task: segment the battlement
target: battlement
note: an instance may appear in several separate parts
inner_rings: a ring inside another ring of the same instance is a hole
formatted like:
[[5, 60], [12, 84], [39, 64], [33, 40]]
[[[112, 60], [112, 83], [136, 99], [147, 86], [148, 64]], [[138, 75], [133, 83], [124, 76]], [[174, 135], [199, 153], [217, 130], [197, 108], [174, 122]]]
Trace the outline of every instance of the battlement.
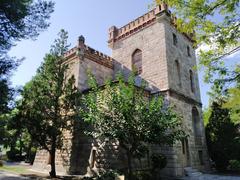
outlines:
[[[163, 4], [156, 6], [154, 9], [143, 15], [132, 21], [126, 25], [120, 28], [115, 27], [117, 26], [111, 26], [113, 27], [109, 28], [109, 38], [108, 43], [110, 47], [114, 44], [113, 43], [119, 40], [129, 36], [139, 31], [140, 30], [149, 26], [156, 22], [156, 20], [157, 16], [165, 12], [170, 18], [171, 23], [175, 26], [176, 26], [176, 22], [177, 20], [176, 16], [174, 16], [168, 8], [167, 4]], [[193, 42], [193, 34], [189, 34], [189, 35], [184, 33], [183, 35], [185, 35], [189, 40]]]
[[95, 62], [110, 68], [112, 69], [113, 67], [113, 58], [105, 54], [90, 47], [85, 45], [85, 57], [91, 60], [95, 61]]
[[71, 49], [64, 54], [64, 58], [67, 59], [69, 59], [76, 56], [81, 56], [88, 59], [93, 61], [97, 63], [112, 69], [113, 67], [113, 58], [105, 54], [90, 47], [84, 44], [84, 41], [79, 41], [77, 46]]

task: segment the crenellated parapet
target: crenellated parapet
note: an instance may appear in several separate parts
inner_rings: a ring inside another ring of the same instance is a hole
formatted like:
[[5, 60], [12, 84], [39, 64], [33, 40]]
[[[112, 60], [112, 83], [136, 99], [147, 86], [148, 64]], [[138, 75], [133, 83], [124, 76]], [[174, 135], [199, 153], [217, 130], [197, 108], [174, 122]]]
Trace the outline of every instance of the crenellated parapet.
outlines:
[[84, 57], [85, 57], [91, 60], [96, 62], [96, 63], [100, 64], [109, 68], [113, 68], [113, 58], [105, 54], [90, 47], [85, 45], [85, 52]]
[[102, 65], [107, 67], [113, 69], [113, 58], [105, 54], [90, 47], [85, 44], [85, 39], [82, 37], [84, 36], [80, 36], [78, 40], [78, 42], [77, 46], [71, 49], [64, 54], [64, 58], [67, 60], [77, 56], [78, 57], [83, 60], [86, 58], [95, 62]]
[[[167, 13], [165, 14], [170, 17], [170, 20], [173, 25], [176, 26], [177, 19], [176, 16], [174, 16], [168, 8], [168, 5], [166, 4], [163, 4], [156, 6], [154, 9], [143, 15], [134, 20], [120, 28], [115, 27], [117, 26], [112, 26], [109, 30], [108, 35], [109, 33], [109, 39], [108, 41], [109, 47], [112, 47], [114, 43], [139, 31], [151, 25], [156, 22], [157, 17], [163, 13]], [[187, 35], [188, 34], [183, 34], [191, 41], [193, 41], [193, 34]]]

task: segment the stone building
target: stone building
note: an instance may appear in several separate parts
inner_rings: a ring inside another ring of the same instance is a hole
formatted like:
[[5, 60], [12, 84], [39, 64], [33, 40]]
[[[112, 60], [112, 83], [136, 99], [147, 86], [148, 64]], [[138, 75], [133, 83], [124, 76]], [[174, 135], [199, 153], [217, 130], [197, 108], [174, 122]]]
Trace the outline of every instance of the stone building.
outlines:
[[[163, 152], [168, 156], [168, 162], [167, 166], [162, 173], [171, 176], [184, 176], [184, 168], [191, 167], [200, 170], [205, 170], [208, 166], [208, 157], [203, 126], [200, 93], [197, 72], [195, 69], [196, 63], [196, 59], [192, 36], [178, 32], [175, 26], [176, 19], [168, 9], [167, 5], [162, 4], [140, 17], [120, 28], [114, 26], [109, 29], [109, 46], [112, 50], [112, 58], [86, 45], [83, 36], [79, 38], [77, 46], [70, 50], [65, 54], [66, 62], [70, 64], [71, 72], [76, 78], [76, 86], [81, 90], [87, 89], [87, 70], [90, 70], [96, 76], [99, 83], [103, 83], [105, 79], [109, 77], [113, 78], [118, 71], [122, 71], [127, 76], [135, 68], [138, 73], [138, 78], [148, 81], [150, 93], [159, 93], [164, 94], [167, 101], [173, 105], [177, 111], [183, 118], [183, 126], [185, 130], [189, 135], [184, 141], [177, 143], [172, 147], [152, 147], [152, 151]], [[125, 167], [124, 157], [115, 156], [114, 151], [118, 145], [110, 147], [97, 142], [98, 141], [87, 138], [79, 129], [72, 134], [66, 132], [64, 148], [58, 151], [56, 160], [57, 172], [61, 172], [65, 174], [85, 174], [93, 169], [97, 170], [101, 168]], [[37, 152], [33, 168], [44, 170], [50, 168], [48, 160], [49, 158], [45, 151], [41, 150]]]

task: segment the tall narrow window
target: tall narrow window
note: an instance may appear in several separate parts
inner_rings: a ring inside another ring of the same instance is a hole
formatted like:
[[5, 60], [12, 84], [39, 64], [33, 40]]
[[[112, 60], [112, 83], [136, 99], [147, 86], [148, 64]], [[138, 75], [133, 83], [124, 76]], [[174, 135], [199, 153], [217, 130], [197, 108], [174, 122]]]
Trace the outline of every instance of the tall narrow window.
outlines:
[[196, 107], [193, 107], [192, 110], [192, 120], [194, 133], [195, 139], [195, 144], [198, 145], [202, 145], [202, 131], [200, 118], [199, 113]]
[[136, 72], [137, 76], [138, 75], [142, 73], [142, 51], [138, 49], [136, 50], [135, 50], [132, 56], [132, 70]]
[[177, 45], [177, 38], [176, 34], [173, 33], [172, 36], [173, 34], [173, 43], [176, 47]]
[[175, 70], [176, 78], [178, 81], [178, 86], [182, 87], [181, 86], [181, 77], [180, 66], [178, 60], [175, 60]]
[[190, 48], [191, 47], [187, 46], [187, 54], [190, 58], [191, 55]]
[[191, 91], [194, 92], [194, 79], [192, 70], [189, 70], [189, 74], [190, 78], [189, 76], [190, 80]]

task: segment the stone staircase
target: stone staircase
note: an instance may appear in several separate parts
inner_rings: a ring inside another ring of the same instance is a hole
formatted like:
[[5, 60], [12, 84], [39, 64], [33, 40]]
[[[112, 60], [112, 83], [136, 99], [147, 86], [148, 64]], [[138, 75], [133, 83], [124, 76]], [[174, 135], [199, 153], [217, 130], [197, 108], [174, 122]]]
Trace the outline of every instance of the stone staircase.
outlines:
[[202, 175], [202, 173], [198, 171], [198, 170], [191, 167], [185, 167], [184, 170], [184, 174], [189, 177], [198, 177]]

